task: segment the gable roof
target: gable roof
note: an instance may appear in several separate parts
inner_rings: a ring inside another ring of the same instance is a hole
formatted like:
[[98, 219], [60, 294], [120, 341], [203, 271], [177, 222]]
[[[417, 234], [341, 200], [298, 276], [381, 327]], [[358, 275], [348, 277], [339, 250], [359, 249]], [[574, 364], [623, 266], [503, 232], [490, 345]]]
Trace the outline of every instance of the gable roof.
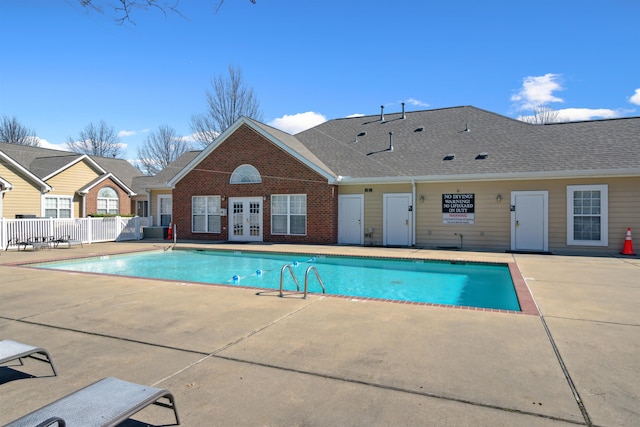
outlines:
[[293, 136], [247, 117], [241, 117], [237, 121], [190, 161], [187, 165], [176, 174], [167, 182], [167, 186], [172, 187], [183, 178], [186, 174], [192, 170], [240, 127], [245, 125], [250, 127], [276, 146], [289, 154], [303, 163], [308, 167], [326, 178], [330, 182], [337, 180], [338, 178], [326, 165]]
[[47, 192], [52, 190], [52, 187], [45, 182], [37, 176], [30, 172], [28, 168], [26, 168], [12, 157], [4, 152], [5, 151], [0, 150], [0, 161], [12, 168], [16, 169], [20, 174], [24, 176], [29, 180], [35, 183], [43, 192]]
[[137, 194], [133, 190], [126, 185], [113, 174], [114, 173], [109, 172], [109, 173], [101, 175], [97, 177], [86, 185], [76, 191], [76, 192], [80, 194], [84, 194], [88, 193], [91, 189], [100, 183], [108, 179], [112, 180], [114, 182], [130, 196]]
[[136, 177], [134, 181], [134, 186], [137, 188], [147, 189], [158, 188], [166, 188], [170, 185], [168, 183], [192, 161], [197, 156], [202, 152], [198, 150], [199, 151], [188, 151], [184, 153], [174, 161], [153, 176], [144, 176]]
[[47, 186], [49, 191], [51, 187], [46, 184], [47, 180], [68, 168], [82, 161], [86, 161], [100, 175], [111, 173], [117, 177], [125, 186], [131, 188], [134, 177], [141, 175], [141, 172], [126, 160], [122, 159], [93, 156], [65, 151], [7, 143], [0, 143], [0, 154], [4, 153], [6, 157], [11, 159], [12, 164]]
[[490, 179], [519, 179], [541, 177], [616, 175], [640, 175], [640, 117], [566, 123], [549, 125], [533, 125], [470, 106], [411, 112], [385, 114], [383, 122], [380, 115], [331, 120], [294, 136], [335, 173], [346, 177], [343, 182], [354, 182], [424, 180]]

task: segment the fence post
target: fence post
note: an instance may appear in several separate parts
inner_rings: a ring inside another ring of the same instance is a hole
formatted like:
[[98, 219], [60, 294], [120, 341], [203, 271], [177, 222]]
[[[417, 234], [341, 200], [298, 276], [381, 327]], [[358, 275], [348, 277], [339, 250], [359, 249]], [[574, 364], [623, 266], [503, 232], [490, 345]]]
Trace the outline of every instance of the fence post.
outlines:
[[92, 228], [93, 218], [91, 217], [87, 217], [87, 239], [89, 244], [91, 244], [93, 239], [92, 232]]
[[1, 218], [0, 219], [0, 238], [3, 246], [8, 243], [9, 238], [7, 232], [7, 223], [6, 219], [3, 217]]

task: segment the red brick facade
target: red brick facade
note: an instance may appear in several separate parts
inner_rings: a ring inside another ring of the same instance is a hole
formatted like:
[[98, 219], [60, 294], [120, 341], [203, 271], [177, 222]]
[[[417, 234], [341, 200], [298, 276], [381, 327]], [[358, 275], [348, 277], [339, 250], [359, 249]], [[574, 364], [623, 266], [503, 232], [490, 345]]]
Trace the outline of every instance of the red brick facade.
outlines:
[[89, 215], [97, 213], [97, 204], [98, 194], [101, 189], [109, 186], [117, 192], [119, 199], [119, 214], [128, 215], [132, 213], [131, 208], [132, 204], [128, 193], [123, 190], [120, 186], [110, 179], [105, 179], [89, 191], [86, 196], [86, 215]]
[[[173, 220], [179, 231], [180, 239], [228, 241], [229, 216], [221, 217], [222, 228], [220, 233], [193, 233], [191, 223], [191, 196], [225, 196], [225, 200], [221, 202], [221, 208], [229, 208], [229, 197], [254, 197], [267, 198], [263, 202], [263, 224], [262, 237], [265, 242], [332, 244], [337, 243], [337, 222], [338, 192], [336, 186], [328, 184], [327, 179], [269, 141], [246, 124], [241, 126], [218, 146], [203, 160], [177, 183], [173, 192]], [[270, 196], [278, 194], [307, 194], [307, 232], [305, 236], [282, 235], [271, 235], [271, 224]], [[252, 165], [260, 172], [262, 182], [255, 184], [229, 184], [231, 175], [236, 168], [244, 164]]]

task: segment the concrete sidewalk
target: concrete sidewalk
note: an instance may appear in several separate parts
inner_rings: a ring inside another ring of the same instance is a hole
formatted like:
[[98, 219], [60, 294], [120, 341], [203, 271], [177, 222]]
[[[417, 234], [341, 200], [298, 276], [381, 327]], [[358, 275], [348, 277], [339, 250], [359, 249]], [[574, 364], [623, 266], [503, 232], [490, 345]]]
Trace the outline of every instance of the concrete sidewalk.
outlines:
[[[386, 256], [507, 262], [516, 261], [540, 309], [542, 316], [488, 312], [318, 296], [278, 298], [275, 292], [258, 296], [250, 289], [40, 270], [13, 264], [80, 256], [92, 256], [159, 248], [161, 243], [138, 242], [97, 244], [33, 252], [2, 252], [0, 259], [0, 339], [13, 339], [47, 348], [52, 356], [60, 375], [54, 378], [48, 365], [30, 360], [0, 368], [0, 426], [107, 375], [173, 391], [184, 426], [430, 426], [560, 426], [567, 425], [640, 426], [640, 321], [638, 315], [640, 258], [606, 258], [435, 251], [418, 249], [275, 245], [240, 245], [236, 248], [292, 252]], [[172, 424], [171, 410], [152, 407], [142, 411], [124, 425]], [[188, 245], [201, 248], [234, 248], [230, 245]]]

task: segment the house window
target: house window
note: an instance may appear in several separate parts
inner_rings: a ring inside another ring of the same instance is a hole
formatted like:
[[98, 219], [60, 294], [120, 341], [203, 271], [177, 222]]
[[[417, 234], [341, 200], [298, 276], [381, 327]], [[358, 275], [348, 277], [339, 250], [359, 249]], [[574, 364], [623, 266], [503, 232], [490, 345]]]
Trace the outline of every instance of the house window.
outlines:
[[306, 205], [306, 195], [271, 195], [271, 230], [272, 234], [298, 235], [306, 235], [306, 216], [307, 212]]
[[57, 196], [49, 196], [45, 198], [44, 203], [45, 207], [44, 216], [52, 218], [72, 218], [72, 207], [73, 205], [71, 197]]
[[169, 226], [172, 220], [172, 197], [169, 195], [158, 195], [158, 206], [159, 226]]
[[567, 245], [577, 245], [608, 246], [608, 185], [580, 185], [580, 186], [567, 186], [567, 228], [568, 232], [567, 241]]
[[261, 176], [258, 170], [252, 165], [245, 164], [236, 168], [232, 174], [230, 180], [230, 184], [262, 183]]
[[221, 223], [220, 196], [192, 196], [192, 232], [217, 233], [221, 233]]
[[119, 200], [118, 193], [113, 188], [109, 187], [105, 187], [100, 189], [98, 193], [97, 206], [97, 214], [119, 214]]

